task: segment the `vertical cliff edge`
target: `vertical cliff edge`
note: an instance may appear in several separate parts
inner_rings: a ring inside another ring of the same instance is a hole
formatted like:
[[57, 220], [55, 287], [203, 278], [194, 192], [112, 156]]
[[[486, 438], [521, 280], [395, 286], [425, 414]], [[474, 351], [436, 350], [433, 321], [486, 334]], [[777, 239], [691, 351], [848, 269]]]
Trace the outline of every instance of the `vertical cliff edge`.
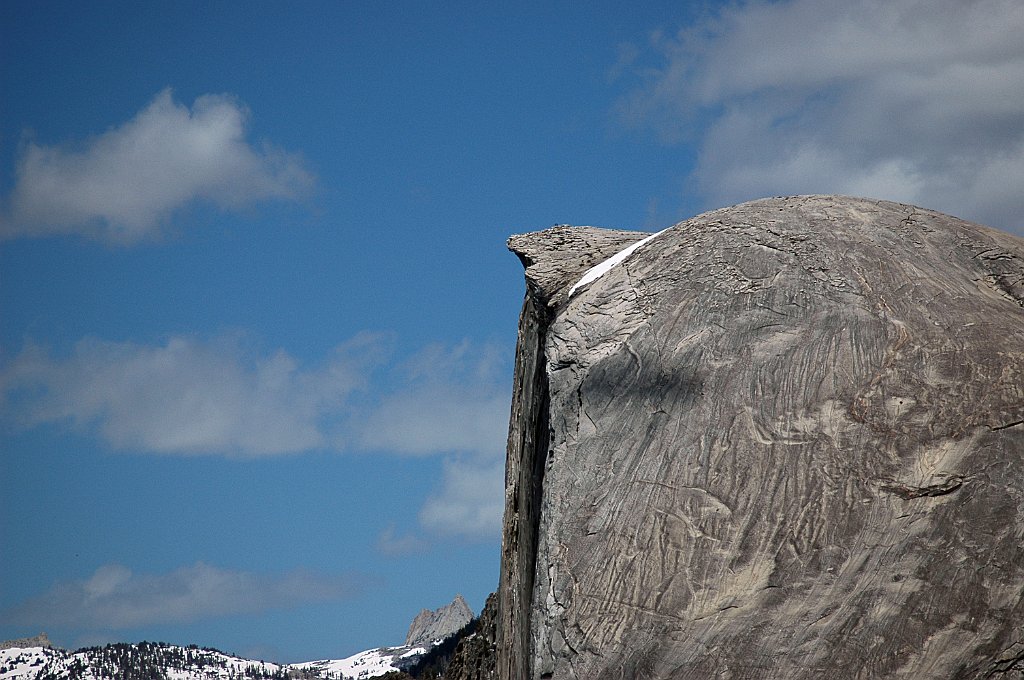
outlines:
[[574, 289], [586, 272], [648, 234], [563, 226], [511, 238], [508, 244], [526, 266], [527, 293], [520, 320], [509, 437], [497, 630], [497, 673], [500, 678], [941, 678], [1024, 677], [1024, 240], [914, 206], [833, 196], [804, 196], [757, 201], [696, 216], [644, 242], [614, 267], [604, 267]]
[[589, 269], [645, 235], [638, 232], [605, 230], [586, 227], [557, 226], [540, 233], [511, 237], [508, 246], [525, 266], [527, 289], [519, 323], [506, 467], [506, 495], [500, 580], [498, 594], [499, 605], [497, 666], [500, 678], [528, 678], [528, 660], [522, 651], [530, 647], [530, 627], [542, 485], [550, 435], [548, 417], [550, 410], [545, 352], [548, 327], [554, 313], [569, 287]]

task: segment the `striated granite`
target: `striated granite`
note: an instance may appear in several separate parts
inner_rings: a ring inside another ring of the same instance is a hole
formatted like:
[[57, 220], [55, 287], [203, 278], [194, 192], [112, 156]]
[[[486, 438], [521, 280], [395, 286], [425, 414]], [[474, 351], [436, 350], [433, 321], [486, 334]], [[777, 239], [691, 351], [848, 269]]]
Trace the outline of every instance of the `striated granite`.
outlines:
[[473, 619], [473, 614], [461, 594], [457, 594], [452, 602], [434, 611], [423, 609], [413, 620], [407, 633], [405, 647], [414, 647], [423, 646], [428, 648], [437, 642], [450, 636], [461, 629]]
[[587, 268], [646, 235], [640, 233], [550, 230], [511, 238], [510, 246], [527, 265], [528, 289], [520, 324], [509, 439], [497, 638], [497, 673], [500, 678], [976, 678], [1024, 674], [1024, 240], [932, 211], [894, 203], [830, 196], [803, 196], [756, 201], [690, 218], [641, 246], [628, 259], [570, 297], [566, 294]]
[[510, 650], [527, 647], [534, 577], [533, 570], [539, 515], [539, 501], [548, 441], [548, 398], [543, 356], [546, 332], [554, 311], [572, 285], [590, 268], [646, 235], [638, 232], [604, 230], [591, 227], [555, 226], [541, 233], [510, 237], [508, 247], [519, 257], [525, 268], [527, 291], [520, 317], [506, 466], [505, 515], [503, 525], [502, 567], [498, 592], [499, 603], [497, 663], [503, 678], [525, 678], [524, 656], [510, 654]]

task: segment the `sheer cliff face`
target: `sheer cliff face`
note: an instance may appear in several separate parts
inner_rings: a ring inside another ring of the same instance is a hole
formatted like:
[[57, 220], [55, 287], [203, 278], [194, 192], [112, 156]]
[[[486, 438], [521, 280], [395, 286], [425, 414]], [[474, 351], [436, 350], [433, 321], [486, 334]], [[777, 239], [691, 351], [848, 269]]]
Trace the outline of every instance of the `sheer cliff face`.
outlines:
[[759, 201], [698, 216], [652, 239], [593, 283], [567, 294], [585, 270], [645, 234], [558, 228], [509, 240], [527, 267], [528, 291], [521, 322], [509, 450], [499, 623], [498, 674], [504, 678], [728, 677], [732, 678], [977, 677], [1024, 666], [1024, 240], [932, 212], [899, 204], [833, 197], [800, 197]]
[[637, 240], [638, 233], [562, 226], [545, 231], [542, 238], [527, 236], [510, 238], [509, 245], [520, 258], [526, 269], [527, 292], [520, 318], [506, 466], [506, 509], [504, 517], [501, 580], [499, 587], [498, 652], [497, 667], [501, 678], [527, 678], [529, 659], [519, 651], [530, 648], [530, 628], [542, 485], [550, 437], [548, 415], [550, 410], [545, 349], [548, 329], [555, 309], [565, 298], [570, 286], [587, 270]]

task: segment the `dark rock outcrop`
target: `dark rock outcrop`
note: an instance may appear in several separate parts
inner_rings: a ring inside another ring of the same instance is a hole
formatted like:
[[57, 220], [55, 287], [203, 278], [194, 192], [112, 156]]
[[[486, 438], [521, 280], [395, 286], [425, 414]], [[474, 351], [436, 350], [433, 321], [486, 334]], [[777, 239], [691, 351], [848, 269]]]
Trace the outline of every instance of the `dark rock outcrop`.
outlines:
[[496, 657], [497, 595], [493, 593], [489, 597], [472, 633], [459, 641], [444, 675], [445, 680], [490, 680], [496, 677], [495, 663]]
[[472, 611], [468, 606], [461, 594], [457, 594], [452, 602], [433, 611], [424, 609], [414, 618], [407, 633], [405, 647], [431, 646], [437, 642], [445, 639], [461, 629], [473, 619]]
[[510, 246], [527, 265], [528, 292], [521, 315], [509, 439], [496, 666], [499, 678], [979, 678], [1024, 669], [1024, 240], [934, 212], [900, 204], [839, 197], [813, 196], [762, 200], [697, 216], [655, 237], [595, 281], [568, 293], [588, 268], [646, 234], [563, 228], [510, 238]]
[[47, 633], [43, 632], [36, 636], [9, 640], [0, 642], [0, 650], [19, 648], [33, 648], [37, 647], [48, 648], [52, 648], [52, 645], [48, 637]]

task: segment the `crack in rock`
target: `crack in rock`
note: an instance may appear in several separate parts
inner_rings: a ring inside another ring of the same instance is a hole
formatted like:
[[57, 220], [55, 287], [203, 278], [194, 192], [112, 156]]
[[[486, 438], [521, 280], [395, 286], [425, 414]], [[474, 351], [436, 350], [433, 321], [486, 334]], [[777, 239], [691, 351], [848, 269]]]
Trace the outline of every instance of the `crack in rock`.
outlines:
[[963, 485], [964, 481], [962, 477], [954, 475], [940, 483], [923, 486], [911, 486], [899, 483], [894, 483], [881, 486], [880, 490], [896, 495], [905, 500], [927, 497], [936, 497], [946, 495], [958, 490]]

